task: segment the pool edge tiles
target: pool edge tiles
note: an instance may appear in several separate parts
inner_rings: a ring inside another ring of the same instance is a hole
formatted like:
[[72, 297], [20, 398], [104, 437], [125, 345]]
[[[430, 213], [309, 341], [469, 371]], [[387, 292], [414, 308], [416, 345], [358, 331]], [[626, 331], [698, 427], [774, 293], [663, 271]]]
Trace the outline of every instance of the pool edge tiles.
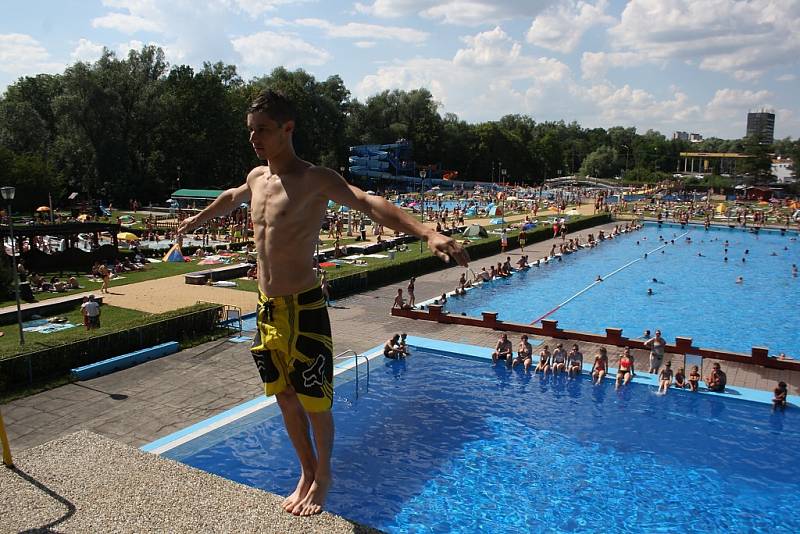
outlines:
[[[216, 415], [139, 447], [141, 451], [161, 455], [173, 449], [202, 437], [213, 431], [238, 421], [261, 410], [277, 407], [276, 397], [262, 395], [228, 409]], [[340, 376], [356, 367], [357, 363], [356, 358], [348, 359], [334, 364], [334, 377]], [[358, 355], [372, 360], [382, 355], [383, 344]]]

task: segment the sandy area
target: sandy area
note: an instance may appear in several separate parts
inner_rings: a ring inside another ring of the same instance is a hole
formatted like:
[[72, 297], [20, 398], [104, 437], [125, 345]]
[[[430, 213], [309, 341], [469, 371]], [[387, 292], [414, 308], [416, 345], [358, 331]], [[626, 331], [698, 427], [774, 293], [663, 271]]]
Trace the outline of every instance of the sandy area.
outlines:
[[151, 313], [160, 313], [195, 304], [199, 301], [211, 302], [236, 306], [242, 309], [242, 313], [255, 312], [258, 297], [256, 293], [232, 288], [225, 288], [202, 285], [195, 285], [185, 284], [184, 275], [178, 275], [169, 277], [132, 284], [111, 287], [109, 294], [103, 295], [105, 304], [138, 310]]

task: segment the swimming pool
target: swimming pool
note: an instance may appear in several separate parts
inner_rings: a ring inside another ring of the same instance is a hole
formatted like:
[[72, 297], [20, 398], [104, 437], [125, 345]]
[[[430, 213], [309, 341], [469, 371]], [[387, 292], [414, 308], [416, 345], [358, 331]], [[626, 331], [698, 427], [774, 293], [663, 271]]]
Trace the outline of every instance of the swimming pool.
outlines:
[[[800, 264], [800, 247], [796, 232], [761, 231], [755, 234], [739, 229], [716, 228], [706, 231], [700, 226], [690, 225], [683, 229], [678, 225], [664, 224], [662, 228], [653, 223], [636, 232], [605, 241], [593, 249], [587, 249], [503, 280], [484, 284], [461, 297], [449, 298], [446, 308], [447, 312], [479, 317], [482, 311], [497, 311], [501, 320], [527, 324], [542, 316], [588, 286], [592, 287], [546, 318], [558, 320], [560, 328], [604, 334], [606, 327], [623, 328], [623, 334], [632, 338], [640, 336], [645, 329], [660, 329], [670, 342], [677, 336], [692, 337], [696, 346], [750, 353], [752, 346], [767, 346], [773, 355], [781, 352], [800, 357], [800, 314], [797, 309], [800, 292], [800, 279], [791, 275], [791, 263]], [[724, 241], [728, 241], [727, 263], [724, 259]], [[472, 268], [478, 270], [482, 262], [476, 261]], [[743, 276], [744, 283], [735, 283], [738, 276]], [[593, 284], [599, 274], [605, 280]]]
[[[333, 465], [335, 481], [327, 507], [332, 512], [391, 533], [422, 532], [536, 532], [540, 531], [613, 532], [691, 531], [738, 532], [773, 530], [800, 531], [800, 467], [795, 458], [800, 442], [800, 429], [792, 411], [771, 414], [769, 405], [714, 395], [673, 391], [666, 396], [656, 396], [654, 387], [635, 383], [616, 392], [611, 381], [594, 387], [586, 375], [574, 380], [529, 375], [500, 366], [493, 368], [486, 360], [468, 359], [417, 348], [408, 360], [373, 360], [369, 386], [355, 399], [353, 382], [338, 383], [334, 406], [337, 428]], [[274, 405], [166, 452], [164, 456], [245, 484], [284, 495], [293, 490], [299, 468]], [[705, 522], [714, 514], [714, 524]]]

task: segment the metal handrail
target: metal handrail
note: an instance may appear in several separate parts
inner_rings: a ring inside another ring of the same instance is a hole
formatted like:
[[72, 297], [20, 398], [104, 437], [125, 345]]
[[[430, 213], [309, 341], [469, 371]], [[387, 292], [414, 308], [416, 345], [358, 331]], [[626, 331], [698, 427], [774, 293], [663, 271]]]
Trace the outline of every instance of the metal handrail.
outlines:
[[345, 354], [352, 353], [354, 357], [355, 363], [356, 387], [355, 386], [356, 394], [356, 398], [358, 398], [359, 392], [359, 383], [358, 360], [359, 356], [364, 358], [367, 368], [366, 372], [367, 380], [367, 389], [369, 386], [369, 377], [370, 373], [369, 360], [365, 355], [358, 353], [352, 349], [348, 349], [334, 357], [334, 360], [338, 359], [345, 355]]
[[2, 416], [0, 412], [0, 441], [2, 445], [2, 458], [3, 462], [7, 467], [12, 468], [13, 464], [9, 442], [6, 433]]

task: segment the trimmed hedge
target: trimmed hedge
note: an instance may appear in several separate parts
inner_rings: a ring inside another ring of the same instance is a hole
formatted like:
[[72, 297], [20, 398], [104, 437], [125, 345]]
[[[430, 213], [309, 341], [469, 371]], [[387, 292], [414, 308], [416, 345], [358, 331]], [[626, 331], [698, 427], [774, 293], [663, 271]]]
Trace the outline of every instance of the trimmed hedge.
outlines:
[[0, 361], [0, 394], [27, 386], [33, 383], [65, 375], [72, 369], [169, 341], [178, 341], [206, 334], [214, 329], [221, 315], [223, 306], [215, 305], [198, 310], [112, 333], [91, 337], [71, 343], [27, 353]]
[[[449, 267], [436, 256], [431, 255], [421, 258], [400, 262], [395, 262], [351, 275], [333, 279], [328, 282], [332, 298], [338, 298], [364, 290], [383, 286], [405, 280], [410, 277], [437, 271]], [[474, 261], [500, 253], [500, 236], [493, 236], [470, 244], [466, 247], [472, 261]], [[571, 233], [612, 221], [611, 214], [599, 214], [576, 219], [568, 224], [568, 229]], [[526, 245], [547, 240], [552, 238], [552, 228], [548, 226], [540, 226], [533, 230], [526, 232]], [[518, 232], [513, 235], [508, 235], [508, 249], [518, 248]]]

